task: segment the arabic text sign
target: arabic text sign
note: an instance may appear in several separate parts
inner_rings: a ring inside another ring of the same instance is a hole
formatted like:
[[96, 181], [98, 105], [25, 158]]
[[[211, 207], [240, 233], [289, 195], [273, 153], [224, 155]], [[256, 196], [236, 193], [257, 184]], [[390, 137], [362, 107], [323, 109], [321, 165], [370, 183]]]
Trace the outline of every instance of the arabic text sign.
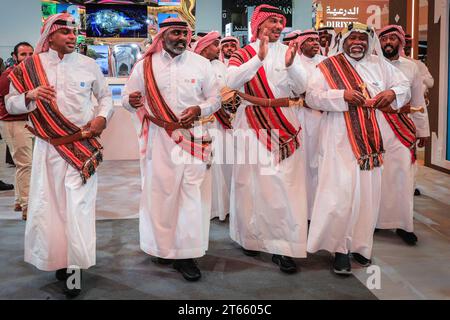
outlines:
[[360, 1], [356, 2], [351, 0], [323, 0], [325, 1], [320, 1], [317, 10], [317, 21], [322, 22], [324, 26], [330, 26], [339, 30], [346, 27], [350, 22], [359, 22], [373, 26], [378, 29], [388, 24], [389, 18], [389, 0], [376, 0]]

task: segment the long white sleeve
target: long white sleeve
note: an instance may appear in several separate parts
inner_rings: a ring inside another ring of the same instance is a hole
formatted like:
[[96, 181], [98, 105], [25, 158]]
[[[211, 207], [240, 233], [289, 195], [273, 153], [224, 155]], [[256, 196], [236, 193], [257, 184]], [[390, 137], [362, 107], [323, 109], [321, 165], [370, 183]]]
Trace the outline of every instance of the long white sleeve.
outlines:
[[396, 97], [394, 101], [390, 106], [394, 109], [399, 109], [409, 102], [411, 98], [411, 94], [410, 83], [403, 73], [399, 69], [387, 62], [383, 64], [385, 67], [385, 81], [386, 85], [385, 90], [394, 90]]
[[320, 69], [316, 68], [313, 73], [308, 84], [308, 88], [306, 91], [306, 104], [310, 107], [317, 110], [336, 112], [341, 112], [348, 111], [348, 105], [344, 99], [344, 90], [339, 90], [331, 89], [325, 79]]
[[206, 64], [206, 71], [205, 80], [203, 84], [202, 91], [205, 98], [205, 102], [204, 102], [199, 105], [201, 109], [201, 116], [205, 117], [210, 115], [214, 113], [221, 108], [221, 101], [219, 89], [219, 84], [211, 64]]
[[429, 120], [428, 115], [426, 104], [424, 97], [423, 80], [420, 74], [419, 68], [415, 66], [414, 77], [411, 86], [411, 104], [414, 108], [419, 106], [424, 107], [425, 111], [422, 113], [418, 112], [411, 114], [411, 118], [416, 126], [416, 133], [417, 137], [426, 137], [430, 136]]
[[144, 103], [146, 103], [145, 91], [144, 84], [143, 65], [143, 61], [139, 61], [135, 66], [130, 76], [125, 85], [124, 89], [122, 93], [122, 106], [130, 112], [135, 113], [137, 110], [130, 105], [129, 100], [129, 95], [134, 92], [139, 91], [144, 98]]
[[109, 89], [105, 78], [97, 64], [95, 64], [93, 72], [95, 79], [92, 86], [92, 91], [98, 102], [97, 112], [97, 116], [101, 116], [105, 118], [108, 123], [114, 113], [114, 109], [112, 99], [112, 95]]
[[263, 66], [263, 63], [256, 54], [255, 56], [245, 63], [238, 67], [234, 66], [229, 66], [228, 71], [227, 78], [227, 82], [228, 86], [232, 89], [237, 90], [244, 86], [248, 82], [255, 76], [261, 66]]
[[37, 107], [35, 102], [31, 101], [28, 105], [26, 105], [25, 98], [26, 93], [20, 94], [11, 83], [10, 85], [9, 94], [5, 96], [5, 105], [8, 113], [12, 115], [28, 113], [32, 111]]
[[300, 59], [300, 58], [297, 54], [294, 61], [294, 62], [287, 70], [289, 76], [292, 82], [291, 81], [292, 91], [294, 92], [303, 94], [306, 91], [307, 87], [307, 73], [305, 69], [302, 65]]

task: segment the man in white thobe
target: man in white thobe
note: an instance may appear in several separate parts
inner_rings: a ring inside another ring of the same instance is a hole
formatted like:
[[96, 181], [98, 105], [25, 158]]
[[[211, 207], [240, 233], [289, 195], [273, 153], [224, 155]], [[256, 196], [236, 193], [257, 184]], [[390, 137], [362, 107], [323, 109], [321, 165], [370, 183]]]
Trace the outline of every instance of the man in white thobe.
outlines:
[[[189, 132], [195, 131], [190, 129], [199, 116], [205, 117], [215, 112], [220, 106], [219, 91], [211, 65], [208, 60], [186, 49], [191, 39], [191, 32], [186, 22], [179, 19], [170, 18], [160, 24], [160, 31], [143, 59], [137, 63], [126, 85], [123, 98], [123, 106], [133, 113], [140, 108], [147, 108], [152, 123], [142, 124], [148, 127], [148, 142], [146, 154], [147, 163], [144, 173], [144, 182], [140, 206], [140, 245], [142, 250], [148, 254], [156, 257], [155, 261], [164, 264], [173, 264], [174, 268], [181, 273], [186, 280], [194, 282], [202, 276], [194, 260], [205, 255], [208, 248], [211, 204], [211, 173], [206, 162], [200, 161], [191, 154], [176, 143], [175, 132], [171, 135], [161, 126], [172, 126], [179, 125]], [[166, 119], [158, 118], [160, 111], [154, 103], [165, 103], [167, 107], [163, 112], [172, 114], [172, 122]], [[154, 81], [157, 91], [150, 92], [150, 86]]]
[[[429, 102], [429, 91], [434, 85], [434, 79], [429, 70], [426, 64], [419, 59], [415, 59], [411, 56], [412, 44], [412, 39], [411, 35], [407, 34], [405, 36], [405, 41], [404, 54], [407, 59], [415, 63], [418, 68], [421, 77], [423, 82], [423, 89], [425, 97], [425, 106], [428, 106]], [[426, 143], [429, 138], [426, 139], [420, 138], [419, 139], [418, 148], [424, 148]], [[422, 123], [416, 123], [417, 117], [413, 116], [412, 118], [417, 127], [418, 131], [422, 127]], [[417, 186], [416, 187], [414, 193], [415, 196], [419, 196], [422, 194]], [[417, 171], [417, 165], [414, 170]], [[428, 111], [425, 109], [426, 113]]]
[[[69, 272], [66, 268], [75, 269], [86, 269], [96, 264], [95, 208], [97, 191], [97, 174], [92, 175], [84, 184], [80, 175], [80, 171], [69, 165], [52, 144], [38, 137], [34, 146], [28, 210], [28, 218], [25, 234], [25, 261], [34, 265], [40, 270], [49, 271], [57, 270], [56, 277], [60, 280], [67, 280]], [[9, 113], [14, 114], [33, 112], [42, 101], [49, 103], [55, 101], [62, 115], [76, 126], [91, 133], [90, 136], [99, 136], [113, 113], [112, 98], [103, 74], [94, 60], [74, 52], [76, 41], [73, 19], [69, 14], [58, 14], [50, 17], [44, 26], [40, 41], [35, 50], [42, 64], [49, 85], [39, 87], [26, 93], [20, 94], [12, 81], [10, 93], [6, 98], [6, 106]], [[74, 296], [80, 294], [80, 287], [72, 287], [65, 281], [65, 291], [67, 295]], [[97, 98], [98, 106], [93, 105], [92, 94]]]
[[[407, 244], [412, 245], [416, 244], [417, 238], [413, 232], [414, 228], [413, 223], [414, 165], [411, 157], [411, 150], [406, 146], [392, 133], [392, 128], [383, 133], [383, 140], [386, 152], [384, 159], [380, 212], [377, 225], [377, 229], [397, 229], [396, 232]], [[400, 55], [405, 44], [405, 35], [401, 26], [389, 25], [379, 31], [379, 35], [383, 53], [390, 63], [401, 71], [409, 81], [411, 89], [411, 99], [408, 103], [414, 108], [421, 107], [425, 111], [409, 114], [415, 125], [415, 136], [420, 140], [429, 137], [429, 126], [425, 103], [422, 78], [415, 63]]]
[[[272, 171], [269, 164], [276, 156], [277, 149], [269, 149], [263, 144], [265, 139], [259, 139], [254, 124], [259, 118], [249, 114], [254, 111], [265, 116], [263, 123], [273, 120], [278, 117], [283, 118], [282, 125], [293, 128], [296, 133], [288, 136], [287, 144], [297, 141], [300, 126], [296, 108], [279, 108], [278, 116], [270, 117], [264, 115], [265, 110], [261, 107], [254, 108], [247, 101], [239, 107], [233, 125], [238, 141], [237, 156], [245, 154], [247, 163], [238, 162], [234, 166], [231, 196], [230, 231], [231, 238], [242, 246], [246, 255], [254, 256], [260, 251], [271, 253], [273, 262], [279, 266], [281, 271], [292, 274], [298, 270], [293, 258], [306, 257], [307, 203], [305, 185], [305, 163], [300, 161], [300, 153], [304, 151], [302, 145], [291, 152], [289, 156], [280, 161], [277, 170]], [[288, 47], [278, 41], [286, 22], [284, 15], [279, 9], [268, 5], [261, 5], [256, 8], [252, 17], [252, 40], [251, 44], [235, 53], [232, 58], [227, 73], [227, 84], [232, 89], [241, 89], [245, 85], [252, 85], [265, 74], [267, 78], [268, 86], [263, 84], [265, 93], [271, 91], [275, 98], [288, 97], [294, 92], [304, 92], [306, 88], [306, 75], [300, 64], [295, 41]], [[241, 64], [241, 57], [251, 52], [255, 55], [246, 62]], [[239, 148], [239, 144], [248, 139], [249, 143], [243, 148]], [[258, 161], [250, 162], [257, 152]], [[247, 136], [241, 138], [236, 131]]]
[[[306, 161], [306, 176], [305, 180], [308, 199], [308, 220], [310, 220], [317, 186], [318, 176], [318, 157], [319, 145], [320, 125], [322, 116], [322, 112], [314, 109], [308, 108], [302, 108], [298, 111], [303, 119], [300, 119], [303, 128], [304, 146]], [[319, 37], [317, 31], [310, 29], [299, 33], [297, 40], [299, 46], [300, 62], [308, 75], [313, 75], [317, 65], [326, 58], [319, 54]]]
[[[229, 213], [230, 207], [230, 196], [232, 169], [232, 164], [226, 164], [225, 151], [227, 141], [232, 141], [231, 128], [231, 116], [223, 109], [220, 117], [221, 121], [226, 121], [226, 123], [221, 123], [215, 115], [211, 115], [208, 120], [208, 125], [211, 129], [211, 135], [213, 139], [212, 146], [213, 159], [211, 167], [212, 183], [212, 197], [211, 218], [218, 218], [223, 222]], [[227, 68], [225, 64], [219, 60], [220, 50], [220, 34], [216, 31], [211, 31], [199, 40], [195, 48], [194, 52], [204, 57], [210, 61], [220, 90], [226, 87], [226, 72]]]
[[[397, 69], [384, 60], [377, 37], [372, 28], [362, 24], [356, 23], [351, 25], [344, 31], [340, 49], [342, 53], [323, 61], [315, 71], [309, 84], [306, 94], [306, 102], [309, 107], [324, 111], [321, 128], [319, 159], [319, 176], [308, 239], [308, 252], [314, 253], [322, 249], [335, 254], [333, 269], [336, 274], [345, 275], [351, 274], [349, 252], [353, 253], [354, 259], [363, 266], [369, 266], [373, 241], [373, 234], [378, 217], [381, 191], [381, 168], [383, 148], [379, 133], [390, 129], [381, 111], [363, 108], [368, 103], [376, 108], [386, 107], [392, 104], [393, 108], [399, 108], [409, 101], [410, 93], [408, 81]], [[353, 69], [360, 77], [367, 90], [361, 87], [354, 89], [332, 89], [328, 81], [346, 81], [336, 73], [326, 79], [325, 67], [337, 61], [343, 61], [349, 70]], [[352, 113], [361, 116], [359, 121], [352, 117]], [[377, 56], [371, 54], [375, 48], [379, 52]], [[374, 98], [368, 100], [367, 94]], [[370, 128], [367, 123], [372, 123]]]

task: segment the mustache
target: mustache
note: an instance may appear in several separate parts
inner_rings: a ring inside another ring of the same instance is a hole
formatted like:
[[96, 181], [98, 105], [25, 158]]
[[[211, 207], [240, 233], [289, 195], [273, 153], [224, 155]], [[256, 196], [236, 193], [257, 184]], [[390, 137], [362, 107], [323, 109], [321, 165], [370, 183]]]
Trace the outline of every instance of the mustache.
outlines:
[[360, 50], [365, 50], [365, 47], [361, 45], [352, 45], [351, 44], [350, 49], [357, 48], [362, 49]]
[[175, 46], [173, 47], [180, 45], [178, 44], [183, 44], [181, 45], [185, 46], [187, 45], [187, 41], [185, 40], [178, 40], [168, 43], [172, 46]]

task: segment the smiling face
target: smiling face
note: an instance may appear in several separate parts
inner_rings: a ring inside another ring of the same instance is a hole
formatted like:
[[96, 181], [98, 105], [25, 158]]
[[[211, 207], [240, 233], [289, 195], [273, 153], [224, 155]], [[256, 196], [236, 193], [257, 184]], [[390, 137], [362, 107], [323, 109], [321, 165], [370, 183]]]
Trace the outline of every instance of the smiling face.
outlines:
[[49, 44], [50, 48], [54, 50], [63, 55], [72, 53], [75, 51], [77, 38], [76, 31], [75, 29], [63, 28], [56, 31], [50, 35], [49, 40]]
[[269, 42], [274, 42], [278, 41], [281, 35], [281, 33], [283, 29], [283, 25], [284, 19], [280, 17], [272, 16], [264, 21], [261, 25], [258, 31], [258, 38], [261, 39], [265, 30], [267, 31], [267, 35], [269, 39]]
[[356, 32], [352, 32], [345, 40], [343, 46], [344, 52], [351, 57], [356, 60], [360, 60], [364, 57], [367, 52], [368, 48], [368, 34], [364, 33]]
[[188, 31], [185, 29], [175, 29], [177, 28], [166, 31], [163, 35], [163, 46], [166, 51], [173, 57], [182, 54], [186, 50], [187, 46]]
[[383, 55], [387, 58], [392, 60], [398, 57], [401, 42], [399, 38], [395, 34], [391, 34], [389, 35], [385, 35], [381, 37], [380, 38], [380, 43], [383, 51]]

